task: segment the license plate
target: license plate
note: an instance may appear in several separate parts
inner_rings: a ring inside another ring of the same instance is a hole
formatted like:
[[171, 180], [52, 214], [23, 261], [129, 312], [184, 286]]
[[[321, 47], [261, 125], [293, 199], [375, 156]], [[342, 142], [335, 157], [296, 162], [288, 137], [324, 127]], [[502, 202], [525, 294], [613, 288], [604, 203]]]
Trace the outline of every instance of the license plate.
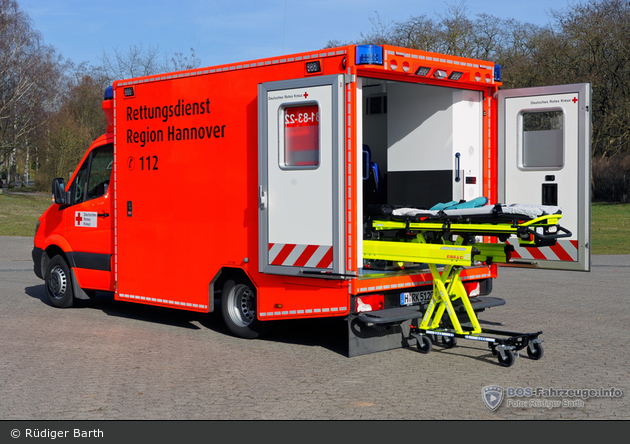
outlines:
[[401, 293], [400, 298], [400, 305], [405, 306], [423, 304], [428, 304], [433, 296], [433, 290], [425, 290], [427, 291], [411, 292], [405, 293]]

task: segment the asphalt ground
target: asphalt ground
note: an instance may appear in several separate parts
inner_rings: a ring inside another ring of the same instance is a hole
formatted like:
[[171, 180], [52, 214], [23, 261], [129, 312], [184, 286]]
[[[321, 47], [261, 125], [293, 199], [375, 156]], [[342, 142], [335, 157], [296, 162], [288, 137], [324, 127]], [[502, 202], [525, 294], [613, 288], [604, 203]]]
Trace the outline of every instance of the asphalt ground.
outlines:
[[[0, 237], [0, 420], [418, 420], [581, 419], [608, 420], [630, 419], [630, 292], [627, 281], [630, 270], [630, 256], [593, 256], [591, 273], [500, 268], [492, 296], [504, 298], [508, 304], [482, 312], [479, 317], [483, 327], [528, 332], [543, 331], [544, 358], [532, 361], [522, 351], [512, 368], [501, 367], [485, 344], [462, 340], [452, 350], [435, 345], [429, 354], [420, 354], [413, 348], [394, 350], [351, 358], [344, 357], [345, 324], [328, 320], [283, 321], [276, 324], [273, 333], [264, 340], [244, 340], [229, 336], [218, 313], [200, 314], [115, 301], [105, 292], [73, 309], [55, 309], [47, 301], [43, 281], [34, 276], [31, 257], [32, 237]], [[493, 412], [482, 400], [482, 388], [493, 385], [503, 390], [503, 402]], [[605, 394], [600, 389], [608, 390], [611, 396], [586, 398], [568, 390], [584, 390]]]

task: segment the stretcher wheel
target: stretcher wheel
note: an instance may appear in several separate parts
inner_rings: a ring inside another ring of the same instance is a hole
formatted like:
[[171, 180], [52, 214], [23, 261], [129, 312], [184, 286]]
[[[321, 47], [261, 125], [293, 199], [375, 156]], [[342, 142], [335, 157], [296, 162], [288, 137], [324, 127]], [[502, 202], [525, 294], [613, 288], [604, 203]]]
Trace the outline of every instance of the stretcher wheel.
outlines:
[[426, 354], [430, 352], [432, 348], [432, 343], [429, 337], [423, 335], [418, 338], [418, 352], [423, 353], [421, 354]]
[[527, 349], [527, 353], [530, 358], [534, 360], [538, 360], [542, 358], [544, 353], [544, 350], [542, 346], [539, 342], [533, 342], [532, 344], [528, 345]]
[[441, 338], [443, 347], [449, 349], [455, 347], [457, 344], [457, 339], [454, 337], [446, 337], [444, 336]]
[[501, 354], [499, 351], [497, 354], [498, 361], [500, 365], [505, 367], [509, 367], [513, 365], [515, 361], [515, 357], [514, 353], [510, 350], [505, 349], [507, 350], [504, 350], [505, 358], [502, 358]]

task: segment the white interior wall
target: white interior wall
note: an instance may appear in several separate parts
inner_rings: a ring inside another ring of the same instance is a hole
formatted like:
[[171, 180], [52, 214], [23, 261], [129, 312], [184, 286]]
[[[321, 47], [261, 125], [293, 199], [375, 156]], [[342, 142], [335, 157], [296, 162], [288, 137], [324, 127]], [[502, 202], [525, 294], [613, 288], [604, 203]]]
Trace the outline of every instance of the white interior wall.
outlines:
[[447, 170], [453, 168], [452, 152], [453, 144], [453, 90], [449, 89], [424, 85], [401, 83], [390, 83], [388, 87], [388, 132], [388, 171], [402, 171]]

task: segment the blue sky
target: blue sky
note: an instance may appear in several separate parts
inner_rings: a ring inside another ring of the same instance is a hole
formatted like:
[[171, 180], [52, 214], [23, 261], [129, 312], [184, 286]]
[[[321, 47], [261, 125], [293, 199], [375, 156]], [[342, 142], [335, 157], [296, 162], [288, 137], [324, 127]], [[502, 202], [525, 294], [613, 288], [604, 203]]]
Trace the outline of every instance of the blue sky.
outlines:
[[[261, 1], [229, 0], [149, 0], [17, 0], [22, 8], [30, 14], [34, 27], [42, 33], [45, 43], [54, 46], [63, 57], [78, 63], [86, 61], [98, 66], [104, 50], [110, 53], [114, 47], [124, 51], [132, 45], [158, 45], [161, 51], [169, 53], [181, 52], [188, 53], [192, 46], [204, 66], [209, 66], [319, 49], [325, 46], [329, 40], [351, 41], [372, 29], [370, 18], [375, 18], [377, 12], [386, 21], [401, 21], [413, 16], [425, 14], [432, 18], [447, 11], [449, 2], [438, 0], [265, 0]], [[514, 18], [520, 21], [544, 25], [550, 22], [549, 10], [566, 8], [573, 0], [468, 0], [464, 4], [471, 16], [485, 12], [501, 18]]]

